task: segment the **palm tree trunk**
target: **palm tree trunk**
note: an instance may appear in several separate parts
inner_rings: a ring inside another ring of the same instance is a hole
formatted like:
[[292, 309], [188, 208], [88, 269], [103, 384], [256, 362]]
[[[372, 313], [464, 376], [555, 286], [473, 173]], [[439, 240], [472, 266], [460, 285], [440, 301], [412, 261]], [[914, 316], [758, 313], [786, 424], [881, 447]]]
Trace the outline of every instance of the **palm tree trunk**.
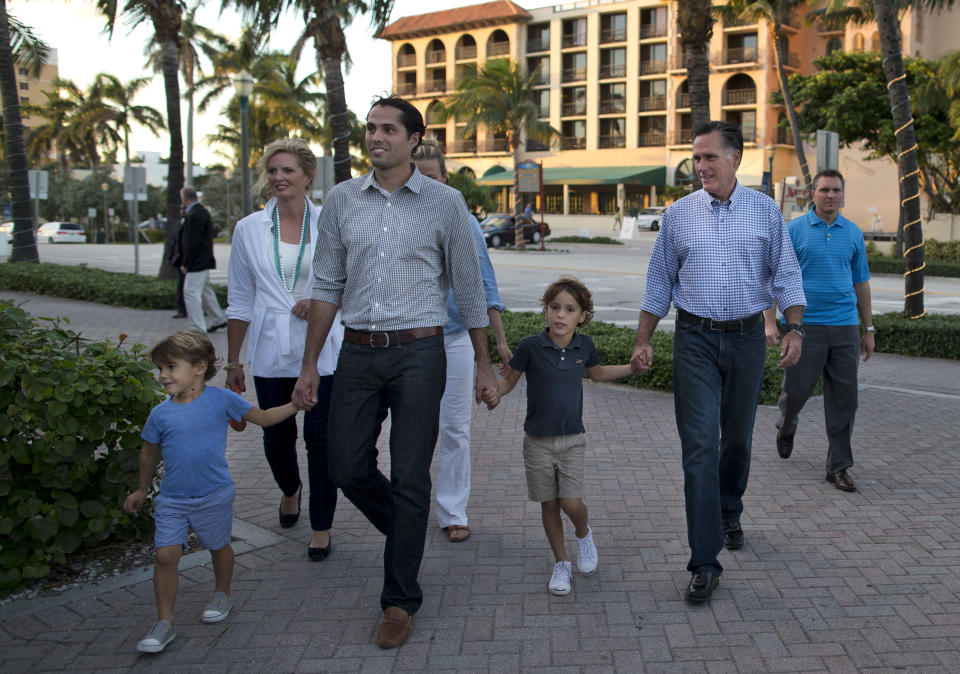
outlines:
[[13, 246], [9, 258], [11, 262], [23, 261], [39, 262], [33, 225], [28, 179], [28, 171], [14, 62], [10, 46], [9, 24], [5, 0], [0, 0], [0, 101], [2, 101], [4, 134], [4, 149], [9, 171], [9, 189], [11, 196], [14, 227]]
[[188, 106], [186, 137], [186, 165], [185, 169], [186, 175], [186, 184], [193, 185], [193, 135], [194, 113], [194, 98], [191, 84], [188, 84], [187, 102]]
[[346, 43], [339, 17], [327, 2], [318, 13], [317, 17], [307, 22], [315, 46], [318, 71], [323, 73], [326, 95], [326, 102], [333, 139], [334, 173], [336, 184], [348, 180], [352, 177], [349, 147], [349, 114], [345, 98], [344, 82], [342, 72], [342, 59], [346, 51]]
[[784, 67], [784, 60], [786, 56], [786, 47], [785, 40], [780, 22], [775, 20], [773, 30], [775, 62], [779, 84], [784, 101], [785, 110], [791, 127], [796, 153], [804, 183], [808, 191], [812, 194], [813, 187], [809, 169], [805, 155], [802, 137], [800, 133], [796, 112], [792, 102], [792, 97]]
[[899, 191], [901, 202], [901, 224], [905, 249], [904, 255], [906, 264], [905, 281], [905, 313], [912, 318], [918, 318], [925, 313], [923, 293], [924, 275], [924, 255], [919, 192], [919, 172], [911, 105], [905, 79], [897, 17], [890, 0], [874, 0], [874, 9], [884, 58], [882, 64], [887, 81], [899, 155], [898, 164], [900, 178]]
[[[711, 13], [711, 0], [686, 0], [677, 4], [677, 26], [686, 63], [688, 88], [691, 112], [691, 128], [695, 129], [711, 120], [709, 101], [709, 46], [714, 20]], [[701, 183], [695, 170], [692, 177], [694, 190], [700, 189]]]
[[522, 211], [522, 198], [519, 188], [519, 181], [518, 174], [520, 159], [520, 151], [519, 134], [515, 131], [511, 139], [511, 143], [513, 152], [514, 174], [514, 204], [513, 213], [514, 215], [515, 233], [514, 247], [519, 250], [525, 249], [525, 241], [523, 235], [523, 229], [521, 219]]
[[163, 75], [166, 95], [167, 127], [170, 139], [170, 152], [168, 166], [166, 214], [167, 218], [165, 235], [163, 259], [158, 274], [158, 278], [177, 278], [176, 270], [168, 263], [173, 246], [176, 230], [180, 217], [180, 191], [184, 184], [183, 161], [183, 148], [181, 132], [179, 83], [179, 71], [177, 53], [177, 45], [179, 26], [178, 22], [177, 32], [172, 35], [161, 35], [158, 26], [157, 37], [161, 44], [161, 70]]

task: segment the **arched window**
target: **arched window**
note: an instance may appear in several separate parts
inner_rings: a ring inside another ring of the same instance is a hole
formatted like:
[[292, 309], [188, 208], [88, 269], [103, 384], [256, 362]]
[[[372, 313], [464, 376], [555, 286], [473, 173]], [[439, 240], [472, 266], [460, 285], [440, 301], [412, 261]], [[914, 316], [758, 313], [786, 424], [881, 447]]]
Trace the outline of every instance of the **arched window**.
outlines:
[[862, 33], [857, 33], [854, 37], [854, 50], [858, 52], [863, 52], [865, 49], [865, 39]]
[[881, 44], [880, 37], [878, 32], [874, 32], [871, 38], [871, 51], [879, 54], [882, 50]]
[[441, 120], [438, 113], [440, 108], [440, 104], [439, 101], [432, 101], [427, 107], [425, 115], [425, 123], [427, 126], [442, 125], [446, 123]]
[[477, 45], [475, 40], [469, 33], [461, 36], [456, 45], [455, 50], [455, 54], [456, 60], [472, 60], [477, 58]]
[[690, 108], [689, 84], [687, 79], [685, 79], [678, 88], [676, 96], [676, 107], [679, 109], [683, 109]]
[[426, 52], [426, 63], [428, 66], [432, 64], [443, 64], [446, 60], [446, 56], [444, 43], [438, 39], [434, 39], [428, 44]]
[[509, 55], [510, 45], [508, 36], [504, 31], [498, 29], [492, 33], [487, 42], [487, 48], [486, 52], [487, 58], [491, 58], [504, 57]]
[[724, 86], [723, 101], [723, 106], [734, 105], [754, 105], [757, 101], [757, 95], [756, 86], [752, 78], [748, 75], [741, 73], [735, 75], [728, 79]]
[[835, 52], [843, 52], [843, 41], [838, 37], [831, 37], [827, 42], [825, 51], [828, 56]]
[[397, 67], [399, 68], [416, 67], [416, 53], [414, 48], [411, 44], [406, 43], [399, 49], [397, 57]]

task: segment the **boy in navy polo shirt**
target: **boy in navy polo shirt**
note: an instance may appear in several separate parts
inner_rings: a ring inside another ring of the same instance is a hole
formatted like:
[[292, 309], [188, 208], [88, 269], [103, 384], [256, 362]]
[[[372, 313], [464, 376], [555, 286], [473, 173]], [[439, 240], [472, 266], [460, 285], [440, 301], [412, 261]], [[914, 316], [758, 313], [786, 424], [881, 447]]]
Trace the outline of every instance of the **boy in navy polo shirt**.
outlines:
[[582, 500], [585, 445], [582, 417], [582, 379], [585, 371], [594, 381], [609, 381], [633, 375], [631, 365], [600, 366], [600, 357], [590, 336], [576, 334], [576, 327], [587, 325], [594, 315], [591, 293], [578, 279], [565, 276], [549, 286], [540, 301], [549, 325], [540, 334], [525, 338], [519, 345], [499, 386], [501, 396], [509, 394], [523, 374], [527, 375], [527, 413], [524, 425], [523, 452], [529, 499], [541, 503], [543, 525], [556, 561], [548, 589], [554, 595], [567, 595], [571, 588], [571, 563], [565, 549], [561, 511], [567, 514], [575, 526], [578, 548], [577, 568], [583, 575], [593, 574], [598, 564], [598, 555], [588, 523], [588, 510]]

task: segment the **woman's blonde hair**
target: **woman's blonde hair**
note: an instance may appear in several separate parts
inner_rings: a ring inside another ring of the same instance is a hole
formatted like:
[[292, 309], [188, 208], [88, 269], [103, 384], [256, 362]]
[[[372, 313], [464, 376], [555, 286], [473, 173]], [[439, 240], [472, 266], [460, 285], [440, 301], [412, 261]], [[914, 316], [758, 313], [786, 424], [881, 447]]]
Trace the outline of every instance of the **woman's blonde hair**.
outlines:
[[448, 175], [443, 154], [438, 141], [433, 135], [424, 139], [422, 143], [412, 155], [413, 162], [417, 162], [423, 160], [437, 160], [441, 173], [445, 177]]
[[310, 148], [306, 141], [300, 138], [283, 138], [271, 142], [265, 148], [263, 154], [257, 164], [258, 179], [254, 187], [255, 193], [269, 192], [268, 170], [270, 161], [279, 153], [286, 153], [293, 156], [302, 170], [309, 178], [307, 189], [311, 185], [315, 175], [317, 163], [317, 158]]
[[214, 377], [217, 371], [215, 348], [207, 336], [195, 329], [188, 329], [173, 334], [163, 339], [152, 348], [149, 355], [153, 362], [158, 368], [175, 360], [183, 360], [195, 365], [201, 362], [205, 362], [207, 366], [204, 376], [206, 382]]

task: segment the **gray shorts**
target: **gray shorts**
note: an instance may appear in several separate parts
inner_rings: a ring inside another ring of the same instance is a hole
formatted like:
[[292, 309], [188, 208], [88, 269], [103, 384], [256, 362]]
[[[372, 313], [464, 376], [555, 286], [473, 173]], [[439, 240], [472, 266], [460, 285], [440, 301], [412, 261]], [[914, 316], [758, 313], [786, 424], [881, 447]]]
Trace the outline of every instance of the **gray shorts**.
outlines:
[[585, 445], [585, 434], [577, 434], [549, 437], [533, 436], [525, 433], [523, 444], [523, 454], [528, 490], [528, 496], [531, 501], [543, 502], [561, 498], [582, 498]]
[[218, 550], [230, 543], [232, 531], [232, 507], [235, 495], [235, 486], [231, 484], [205, 496], [193, 498], [183, 498], [164, 496], [162, 492], [157, 494], [154, 501], [155, 537], [155, 548], [186, 544], [189, 527], [193, 528], [201, 545], [205, 548], [212, 551]]

